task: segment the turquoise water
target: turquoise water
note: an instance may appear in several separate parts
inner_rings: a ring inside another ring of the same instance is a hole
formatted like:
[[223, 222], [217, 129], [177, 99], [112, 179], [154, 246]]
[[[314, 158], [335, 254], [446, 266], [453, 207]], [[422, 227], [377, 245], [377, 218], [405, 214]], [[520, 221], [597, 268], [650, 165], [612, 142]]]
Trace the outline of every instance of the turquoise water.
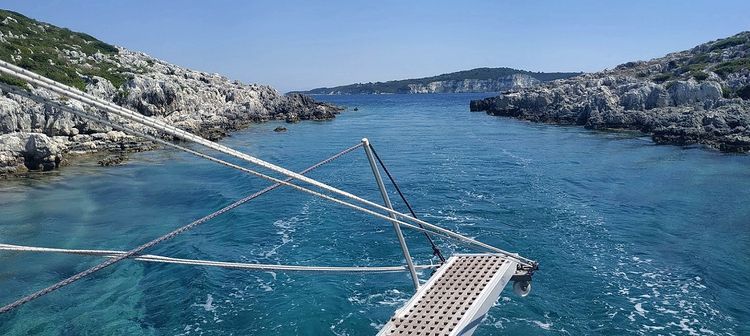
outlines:
[[[540, 261], [529, 297], [519, 299], [507, 290], [476, 334], [540, 335], [707, 334], [735, 335], [750, 334], [750, 157], [700, 149], [653, 145], [648, 139], [631, 134], [594, 132], [578, 128], [534, 124], [468, 112], [468, 101], [485, 95], [460, 94], [321, 97], [359, 110], [329, 122], [308, 122], [290, 125], [287, 133], [271, 132], [279, 123], [256, 125], [222, 141], [228, 145], [298, 171], [369, 136], [421, 216], [437, 224]], [[188, 335], [349, 335], [372, 334], [412, 295], [407, 274], [333, 275], [243, 271], [126, 261], [0, 317], [0, 335], [80, 335], [103, 334]], [[0, 242], [67, 248], [129, 249], [266, 186], [266, 182], [172, 150], [134, 154], [126, 165], [103, 169], [90, 162], [30, 179], [0, 182]], [[148, 252], [186, 258], [308, 265], [394, 265], [401, 261], [391, 225], [290, 190], [279, 189]], [[0, 303], [6, 303], [101, 261], [93, 257], [0, 252]], [[315, 178], [375, 200], [379, 198], [363, 153], [359, 150], [311, 174]], [[418, 263], [430, 263], [430, 251], [422, 236], [410, 232], [407, 238]], [[467, 251], [464, 246], [437, 239], [445, 252]]]

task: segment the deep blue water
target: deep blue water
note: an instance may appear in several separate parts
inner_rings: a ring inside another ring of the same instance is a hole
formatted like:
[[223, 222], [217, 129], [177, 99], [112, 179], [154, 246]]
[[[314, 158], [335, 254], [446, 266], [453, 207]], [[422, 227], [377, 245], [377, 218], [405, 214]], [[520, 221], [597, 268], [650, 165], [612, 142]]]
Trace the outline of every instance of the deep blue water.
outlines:
[[[368, 136], [421, 216], [434, 223], [540, 261], [541, 269], [535, 276], [531, 296], [518, 298], [507, 289], [476, 335], [594, 334], [599, 335], [647, 334], [750, 335], [750, 156], [722, 154], [711, 150], [653, 145], [649, 139], [632, 134], [594, 132], [578, 128], [535, 124], [468, 112], [468, 101], [485, 95], [457, 94], [320, 97], [329, 101], [360, 109], [328, 122], [305, 122], [288, 126], [287, 134], [270, 131], [281, 123], [259, 124], [223, 140], [225, 144], [298, 171]], [[412, 293], [407, 274], [343, 275], [255, 272], [126, 261], [0, 317], [0, 335], [86, 335], [97, 334], [208, 335], [373, 334]], [[265, 181], [169, 149], [132, 155], [128, 164], [105, 169], [88, 162], [29, 179], [0, 182], [0, 242], [66, 248], [129, 249], [268, 185]], [[308, 265], [392, 265], [402, 262], [391, 225], [291, 190], [279, 189], [148, 252], [186, 258]], [[95, 257], [0, 252], [0, 303], [6, 303], [101, 261]], [[315, 178], [375, 200], [379, 198], [363, 153], [359, 150], [311, 174]], [[410, 232], [407, 238], [418, 263], [430, 263], [430, 251], [421, 235]], [[438, 239], [445, 252], [467, 251], [464, 246]]]

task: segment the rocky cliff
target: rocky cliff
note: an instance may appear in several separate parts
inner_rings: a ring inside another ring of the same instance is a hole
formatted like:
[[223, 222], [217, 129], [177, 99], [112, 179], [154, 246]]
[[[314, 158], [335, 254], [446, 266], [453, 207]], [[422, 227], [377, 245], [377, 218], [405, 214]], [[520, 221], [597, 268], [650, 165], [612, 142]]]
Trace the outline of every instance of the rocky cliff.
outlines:
[[[109, 45], [85, 34], [78, 33], [27, 18], [17, 13], [0, 10], [0, 58], [149, 116], [166, 121], [178, 127], [214, 140], [250, 124], [270, 120], [285, 120], [289, 122], [332, 119], [341, 110], [299, 94], [284, 96], [270, 86], [240, 83], [222, 76], [188, 69], [153, 58], [145, 54]], [[59, 110], [48, 104], [41, 104], [14, 94], [0, 91], [0, 176], [32, 170], [48, 170], [57, 168], [69, 158], [82, 154], [104, 151], [136, 151], [152, 148], [153, 144]], [[46, 90], [38, 89], [8, 77], [0, 76], [1, 81], [77, 108], [87, 108], [75, 102], [60, 99]], [[134, 126], [148, 134], [160, 135], [149, 129]]]
[[469, 70], [443, 74], [437, 76], [372, 83], [362, 83], [326, 88], [321, 88], [300, 92], [306, 94], [321, 94], [330, 95], [353, 94], [404, 94], [427, 93], [462, 93], [493, 92], [528, 87], [542, 82], [575, 76], [581, 73], [558, 72], [548, 73], [527, 71], [508, 68], [478, 68]]
[[434, 81], [423, 84], [419, 83], [407, 84], [410, 90], [409, 93], [464, 93], [487, 92], [496, 92], [514, 89], [526, 88], [541, 83], [541, 81], [531, 76], [524, 74], [515, 74], [492, 79], [474, 79], [452, 80]]
[[617, 129], [636, 130], [650, 134], [655, 142], [680, 145], [702, 144], [728, 152], [746, 152], [750, 150], [750, 32], [744, 32], [731, 37], [699, 45], [689, 50], [674, 53], [653, 60], [624, 63], [613, 69], [550, 82], [529, 88], [505, 92], [496, 97], [471, 102], [470, 111], [485, 111], [490, 115], [506, 116], [538, 122], [579, 125], [594, 129]]

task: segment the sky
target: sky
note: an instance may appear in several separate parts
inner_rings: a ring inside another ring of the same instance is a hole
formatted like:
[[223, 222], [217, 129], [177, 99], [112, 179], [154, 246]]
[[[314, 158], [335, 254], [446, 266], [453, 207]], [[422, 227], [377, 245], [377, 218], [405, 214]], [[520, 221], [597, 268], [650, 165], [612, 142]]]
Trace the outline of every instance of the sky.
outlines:
[[354, 83], [422, 77], [481, 67], [509, 67], [533, 71], [597, 71], [629, 61], [650, 59], [750, 29], [750, 0], [717, 1], [699, 0], [555, 1], [540, 0], [530, 1], [303, 1], [230, 1], [222, 0], [200, 1], [133, 0], [127, 1], [35, 0], [0, 0], [0, 8], [13, 10], [35, 19], [87, 33], [109, 43], [144, 52], [165, 61], [201, 71], [214, 72], [248, 83], [270, 84], [282, 92]]

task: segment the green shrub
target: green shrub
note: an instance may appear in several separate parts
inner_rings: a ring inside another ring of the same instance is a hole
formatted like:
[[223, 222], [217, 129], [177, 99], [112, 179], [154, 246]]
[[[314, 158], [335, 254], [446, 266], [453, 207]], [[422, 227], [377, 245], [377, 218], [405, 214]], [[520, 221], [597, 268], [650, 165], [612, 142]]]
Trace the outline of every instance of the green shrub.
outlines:
[[688, 64], [694, 64], [705, 63], [709, 61], [709, 57], [708, 54], [707, 54], [704, 53], [693, 56], [688, 62]]
[[116, 47], [98, 40], [87, 34], [53, 26], [28, 18], [12, 11], [0, 10], [0, 20], [10, 17], [17, 21], [7, 20], [0, 24], [0, 30], [7, 34], [9, 32], [15, 35], [25, 35], [26, 38], [6, 38], [4, 42], [0, 43], [0, 59], [17, 65], [64, 84], [75, 87], [81, 90], [85, 88], [85, 81], [79, 74], [87, 76], [97, 75], [108, 80], [118, 88], [128, 79], [121, 69], [111, 69], [112, 63], [88, 61], [86, 65], [69, 63], [62, 51], [66, 49], [92, 55], [98, 52], [111, 55], [119, 52]]
[[27, 83], [24, 81], [8, 75], [0, 74], [0, 82], [13, 86], [24, 88], [26, 88], [25, 87]]
[[[51, 79], [77, 88], [83, 90], [85, 87], [85, 83], [81, 77], [76, 73], [76, 69], [65, 64], [58, 64], [52, 65], [47, 61], [40, 61], [41, 57], [24, 57], [18, 62], [16, 62], [18, 66], [42, 75]], [[63, 60], [59, 59], [56, 61], [63, 62]]]
[[747, 58], [742, 58], [724, 62], [721, 63], [712, 71], [719, 75], [723, 78], [726, 78], [729, 74], [733, 73], [738, 72], [744, 69], [750, 69], [750, 58], [746, 57]]
[[113, 72], [99, 68], [94, 68], [92, 69], [87, 69], [80, 71], [82, 75], [91, 76], [97, 76], [106, 79], [112, 83], [115, 88], [120, 88], [131, 76], [118, 72]]
[[737, 96], [745, 100], [750, 100], [750, 85], [747, 85], [741, 88], [736, 91]]
[[723, 49], [738, 45], [744, 44], [748, 39], [743, 36], [737, 36], [735, 37], [731, 37], [719, 40], [712, 45], [709, 50], [712, 51]]
[[691, 74], [692, 77], [698, 81], [701, 81], [706, 79], [710, 76], [708, 74], [702, 71], [692, 71]]
[[687, 66], [686, 69], [689, 71], [702, 71], [707, 68], [709, 64], [707, 63], [695, 63]]
[[670, 73], [662, 73], [653, 77], [653, 81], [660, 83], [664, 82], [672, 78], [673, 75]]
[[722, 97], [727, 99], [732, 98], [732, 97], [734, 93], [731, 88], [724, 86], [722, 86]]

